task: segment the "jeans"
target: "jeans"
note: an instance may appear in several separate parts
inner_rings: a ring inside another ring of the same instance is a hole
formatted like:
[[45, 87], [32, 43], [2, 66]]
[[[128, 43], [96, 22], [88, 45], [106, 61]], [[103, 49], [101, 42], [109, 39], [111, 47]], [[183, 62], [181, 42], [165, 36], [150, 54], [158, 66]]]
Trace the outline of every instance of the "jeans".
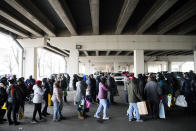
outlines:
[[35, 120], [37, 112], [39, 113], [40, 120], [42, 117], [41, 112], [42, 104], [40, 103], [35, 103], [33, 115], [33, 120]]
[[18, 111], [18, 107], [16, 103], [11, 103], [7, 102], [7, 114], [8, 122], [11, 123], [12, 122], [11, 115], [12, 112], [13, 116], [14, 123], [17, 123], [17, 119], [16, 115]]
[[59, 114], [60, 117], [62, 117], [61, 110], [62, 112], [63, 104], [59, 102], [53, 102], [54, 106], [54, 109], [53, 120], [56, 120]]
[[150, 103], [150, 107], [152, 111], [151, 110], [151, 114], [150, 112], [152, 118], [157, 119], [159, 116], [159, 102], [149, 101]]
[[103, 108], [103, 118], [107, 117], [107, 99], [99, 99], [100, 103], [96, 113], [97, 117]]
[[140, 116], [139, 111], [137, 105], [137, 103], [130, 103], [129, 106], [129, 120], [132, 120], [133, 118], [133, 114], [134, 110], [136, 114], [136, 119], [139, 120], [140, 120]]

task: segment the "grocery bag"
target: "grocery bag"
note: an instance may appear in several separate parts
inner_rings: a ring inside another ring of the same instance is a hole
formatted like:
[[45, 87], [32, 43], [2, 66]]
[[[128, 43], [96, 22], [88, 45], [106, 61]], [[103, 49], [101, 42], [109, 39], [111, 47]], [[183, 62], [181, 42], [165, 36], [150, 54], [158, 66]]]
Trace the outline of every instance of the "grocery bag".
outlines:
[[185, 99], [184, 95], [181, 95], [177, 97], [175, 105], [176, 104], [177, 106], [184, 107], [188, 107], [187, 103]]
[[159, 116], [161, 119], [165, 119], [165, 114], [164, 105], [161, 99], [159, 106]]

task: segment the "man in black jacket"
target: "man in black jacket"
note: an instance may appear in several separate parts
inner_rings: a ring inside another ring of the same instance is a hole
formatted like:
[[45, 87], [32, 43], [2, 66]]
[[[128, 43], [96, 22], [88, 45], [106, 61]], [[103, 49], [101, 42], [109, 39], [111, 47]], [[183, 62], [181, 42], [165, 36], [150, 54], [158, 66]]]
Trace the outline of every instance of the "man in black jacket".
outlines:
[[3, 77], [0, 81], [0, 124], [3, 124], [3, 119], [6, 112], [6, 110], [2, 109], [2, 108], [4, 104], [7, 100], [8, 97], [6, 91], [7, 85], [6, 87], [7, 83], [6, 85], [7, 81], [7, 78]]
[[117, 86], [115, 80], [114, 79], [114, 75], [112, 72], [108, 78], [108, 86], [110, 90], [110, 100], [111, 104], [115, 104], [114, 100], [114, 96], [117, 90]]

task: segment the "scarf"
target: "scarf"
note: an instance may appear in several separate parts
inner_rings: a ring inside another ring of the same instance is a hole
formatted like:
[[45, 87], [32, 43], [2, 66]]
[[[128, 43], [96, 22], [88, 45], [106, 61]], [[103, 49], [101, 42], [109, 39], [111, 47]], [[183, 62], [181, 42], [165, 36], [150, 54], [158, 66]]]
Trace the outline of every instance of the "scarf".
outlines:
[[11, 96], [15, 95], [14, 94], [14, 85], [11, 85]]

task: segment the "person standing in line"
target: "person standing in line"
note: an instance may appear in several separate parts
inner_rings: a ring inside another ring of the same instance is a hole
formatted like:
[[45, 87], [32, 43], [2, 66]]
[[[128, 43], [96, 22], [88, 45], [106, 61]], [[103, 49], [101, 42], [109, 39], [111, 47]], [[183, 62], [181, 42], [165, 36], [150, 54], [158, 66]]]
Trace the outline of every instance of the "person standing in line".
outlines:
[[1, 124], [5, 123], [3, 121], [5, 120], [3, 119], [6, 112], [6, 110], [1, 108], [4, 106], [2, 105], [4, 105], [8, 98], [8, 96], [6, 92], [7, 86], [7, 78], [3, 77], [2, 79], [1, 77], [0, 84], [0, 124]]
[[[21, 97], [19, 91], [18, 87], [15, 85], [15, 81], [16, 80], [13, 79], [9, 80], [10, 84], [10, 85], [7, 89], [8, 98], [7, 105], [7, 116], [9, 124], [9, 125], [16, 124], [14, 125], [18, 125], [21, 123], [17, 121], [17, 119], [16, 115], [18, 111], [19, 107], [19, 105], [21, 102], [22, 95]], [[13, 117], [14, 123], [11, 118], [11, 113], [13, 114]]]
[[115, 80], [114, 79], [114, 75], [112, 72], [108, 78], [108, 86], [110, 90], [110, 103], [112, 104], [116, 104], [114, 101], [114, 96], [117, 90], [117, 86]]
[[128, 103], [128, 91], [129, 83], [129, 79], [126, 75], [125, 77], [124, 84], [124, 92], [125, 98], [125, 102]]
[[133, 77], [130, 81], [130, 83], [128, 87], [128, 93], [129, 109], [129, 121], [133, 121], [133, 112], [135, 112], [136, 116], [136, 120], [137, 118], [136, 122], [142, 122], [144, 121], [140, 119], [140, 116], [139, 111], [137, 106], [137, 102], [142, 101], [142, 97], [137, 84], [137, 79]]
[[38, 123], [37, 119], [36, 118], [37, 111], [39, 114], [39, 119], [40, 121], [44, 119], [42, 116], [41, 110], [42, 108], [42, 103], [44, 92], [44, 90], [43, 92], [41, 85], [42, 87], [42, 81], [38, 80], [36, 80], [34, 87], [33, 85], [34, 95], [33, 100], [34, 106], [34, 110], [33, 114], [32, 123]]
[[103, 77], [102, 76], [101, 81], [99, 84], [99, 91], [98, 95], [99, 101], [99, 103], [100, 101], [99, 106], [94, 116], [94, 117], [99, 119], [100, 118], [99, 114], [101, 111], [102, 109], [103, 111], [103, 120], [109, 120], [109, 117], [107, 115], [107, 103], [108, 105], [107, 98], [107, 93], [109, 90], [107, 87], [107, 81], [105, 77]]
[[54, 84], [53, 90], [53, 94], [51, 99], [52, 99], [54, 106], [54, 108], [53, 121], [57, 122], [55, 121], [59, 121], [63, 118], [61, 118], [62, 116], [60, 108], [61, 103], [63, 103], [63, 97], [62, 88], [60, 86], [60, 82], [58, 79]]
[[66, 80], [67, 84], [67, 91], [71, 90], [70, 89], [70, 85], [69, 87], [70, 81], [70, 77], [68, 73], [67, 75], [67, 80], [66, 78], [67, 82]]
[[160, 88], [157, 82], [156, 83], [156, 79], [154, 75], [152, 74], [151, 73], [149, 77], [149, 81], [146, 85], [144, 91], [144, 93], [146, 97], [150, 104], [151, 110], [152, 110], [151, 115], [152, 119], [157, 119], [159, 116], [159, 111], [160, 97], [162, 93]]
[[84, 78], [80, 78], [79, 76], [78, 81], [76, 84], [76, 88], [77, 87], [75, 100], [77, 105], [78, 113], [78, 118], [82, 120], [85, 118], [85, 100], [84, 100], [86, 96], [86, 88], [85, 86], [86, 84], [83, 79]]
[[45, 103], [44, 107], [42, 111], [42, 114], [45, 118], [47, 115], [51, 115], [47, 112], [48, 104], [48, 95], [50, 92], [50, 88], [48, 83], [48, 79], [47, 78], [43, 78], [42, 82], [44, 94], [43, 96], [44, 102]]

